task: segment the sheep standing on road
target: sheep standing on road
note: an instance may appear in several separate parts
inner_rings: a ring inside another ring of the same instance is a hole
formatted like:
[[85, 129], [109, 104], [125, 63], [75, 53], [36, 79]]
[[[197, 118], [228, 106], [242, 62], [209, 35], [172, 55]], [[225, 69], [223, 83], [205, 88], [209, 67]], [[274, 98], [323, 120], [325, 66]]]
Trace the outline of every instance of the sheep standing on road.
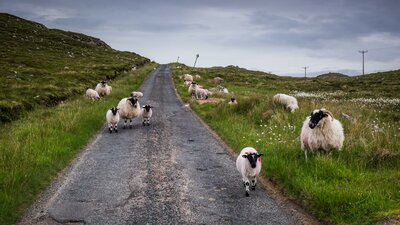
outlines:
[[123, 98], [118, 104], [117, 108], [119, 109], [119, 113], [121, 118], [124, 119], [124, 130], [127, 126], [127, 121], [129, 118], [130, 122], [129, 127], [132, 128], [133, 124], [132, 120], [137, 117], [141, 115], [141, 110], [139, 101], [134, 97], [131, 97], [127, 98]]
[[242, 149], [236, 161], [236, 167], [240, 174], [241, 174], [247, 197], [249, 196], [249, 189], [250, 183], [251, 181], [251, 186], [252, 190], [255, 190], [256, 184], [256, 178], [259, 174], [261, 170], [261, 156], [264, 154], [259, 154], [256, 149], [255, 149], [251, 147], [247, 147], [243, 149]]
[[305, 152], [305, 156], [307, 161], [307, 151], [315, 152], [319, 150], [323, 150], [328, 152], [334, 150], [339, 150], [342, 148], [344, 140], [344, 134], [342, 124], [337, 120], [336, 120], [331, 112], [323, 108], [321, 109], [317, 109], [312, 112], [311, 115], [306, 118], [303, 124], [301, 132], [301, 147]]
[[143, 122], [143, 126], [150, 125], [150, 119], [152, 116], [152, 108], [154, 108], [150, 105], [144, 105], [142, 111]]
[[113, 131], [118, 132], [118, 125], [120, 118], [119, 112], [118, 111], [119, 109], [115, 107], [109, 109], [106, 114], [106, 118], [108, 125], [108, 127], [111, 134]]
[[297, 99], [291, 96], [284, 94], [277, 94], [273, 96], [273, 102], [279, 104], [283, 105], [285, 108], [286, 109], [293, 113], [295, 110], [299, 108], [298, 105]]
[[107, 81], [103, 80], [99, 83], [98, 83], [95, 89], [99, 94], [101, 96], [106, 96], [110, 94], [112, 90], [112, 87], [107, 84]]
[[90, 88], [89, 87], [86, 91], [86, 96], [91, 99], [94, 100], [99, 100], [100, 98], [99, 94], [98, 93], [98, 92]]
[[143, 97], [143, 93], [138, 91], [134, 91], [131, 93], [131, 97], [139, 98]]

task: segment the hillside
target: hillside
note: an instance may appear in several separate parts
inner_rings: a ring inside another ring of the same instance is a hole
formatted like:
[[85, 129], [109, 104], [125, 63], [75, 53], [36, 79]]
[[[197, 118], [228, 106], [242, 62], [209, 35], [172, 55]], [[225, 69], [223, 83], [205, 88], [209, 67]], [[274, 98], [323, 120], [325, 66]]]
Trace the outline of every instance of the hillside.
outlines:
[[141, 66], [149, 62], [150, 60], [137, 54], [129, 52], [122, 52], [114, 50], [100, 39], [77, 33], [64, 31], [56, 29], [48, 29], [44, 25], [26, 20], [9, 14], [0, 13], [0, 39], [2, 46], [0, 53], [0, 122], [5, 122], [17, 119], [27, 110], [31, 110], [39, 106], [53, 106], [73, 96], [81, 95], [87, 87], [93, 87], [101, 79], [113, 79], [135, 67]]

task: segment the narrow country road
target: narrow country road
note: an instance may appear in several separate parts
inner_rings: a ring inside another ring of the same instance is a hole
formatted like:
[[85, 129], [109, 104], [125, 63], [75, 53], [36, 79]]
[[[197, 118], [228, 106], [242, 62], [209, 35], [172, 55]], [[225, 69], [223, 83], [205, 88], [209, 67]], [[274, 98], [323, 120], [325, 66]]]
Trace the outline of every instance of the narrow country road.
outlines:
[[244, 189], [239, 175], [235, 167], [235, 159], [228, 151], [200, 121], [177, 98], [171, 78], [171, 74], [167, 65], [162, 65], [151, 73], [139, 89], [145, 94], [140, 101], [141, 105], [148, 104], [155, 105], [151, 126], [142, 126], [141, 119], [135, 119], [133, 128], [124, 130], [120, 122], [119, 133], [109, 134], [106, 128], [94, 139], [92, 143], [59, 178], [26, 213], [20, 224], [153, 224], [157, 225], [170, 224], [298, 224], [305, 223], [294, 217], [291, 209], [275, 202], [260, 185], [249, 197], [245, 197]]

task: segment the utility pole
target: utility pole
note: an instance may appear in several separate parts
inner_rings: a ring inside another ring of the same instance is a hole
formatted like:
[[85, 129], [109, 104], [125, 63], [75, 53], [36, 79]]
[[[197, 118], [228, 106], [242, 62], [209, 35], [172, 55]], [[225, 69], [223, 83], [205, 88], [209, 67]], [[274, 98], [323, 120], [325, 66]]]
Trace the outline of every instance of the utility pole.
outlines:
[[178, 55], [177, 60], [177, 64], [179, 61], [180, 57]]
[[195, 62], [193, 68], [195, 68], [198, 57], [199, 59], [199, 54], [196, 54], [196, 57]]
[[308, 67], [302, 67], [305, 71], [305, 76], [304, 76], [306, 79], [306, 74], [307, 68], [310, 68]]
[[362, 74], [364, 75], [364, 54], [368, 52], [368, 50], [360, 50], [359, 53], [362, 53], [362, 72], [363, 70]]

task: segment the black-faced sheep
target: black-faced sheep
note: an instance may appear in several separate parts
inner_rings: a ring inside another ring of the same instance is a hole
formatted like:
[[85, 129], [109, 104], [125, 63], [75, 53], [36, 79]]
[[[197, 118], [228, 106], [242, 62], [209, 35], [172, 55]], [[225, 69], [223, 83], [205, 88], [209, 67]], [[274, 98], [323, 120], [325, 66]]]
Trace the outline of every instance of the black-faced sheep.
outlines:
[[130, 124], [129, 127], [132, 128], [133, 124], [132, 120], [137, 117], [141, 115], [141, 109], [139, 101], [138, 102], [137, 98], [131, 97], [127, 98], [123, 98], [118, 104], [117, 108], [119, 109], [119, 113], [121, 118], [124, 119], [124, 130], [127, 126], [127, 122], [128, 118], [130, 120]]
[[311, 115], [306, 118], [303, 124], [300, 137], [301, 139], [301, 147], [305, 152], [305, 156], [307, 161], [307, 151], [314, 152], [320, 150], [326, 151], [339, 150], [342, 148], [344, 140], [344, 133], [342, 125], [338, 120], [336, 120], [331, 112], [323, 108], [321, 109], [317, 109], [312, 112]]
[[108, 127], [111, 134], [113, 131], [118, 132], [118, 125], [120, 118], [119, 112], [118, 111], [119, 109], [115, 107], [109, 109], [106, 114], [106, 118], [108, 125]]
[[251, 186], [252, 190], [255, 190], [256, 184], [256, 179], [259, 174], [261, 170], [261, 156], [264, 154], [259, 154], [256, 149], [255, 149], [251, 147], [247, 147], [243, 149], [242, 149], [236, 161], [236, 167], [240, 174], [241, 174], [247, 197], [249, 196], [249, 187], [251, 182]]
[[101, 96], [105, 96], [110, 94], [112, 90], [112, 87], [107, 84], [107, 81], [103, 80], [99, 83], [98, 83], [95, 89], [99, 94]]
[[142, 122], [143, 126], [149, 125], [148, 126], [150, 125], [150, 120], [152, 116], [152, 110], [153, 106], [149, 105], [144, 105], [142, 110], [143, 124]]

